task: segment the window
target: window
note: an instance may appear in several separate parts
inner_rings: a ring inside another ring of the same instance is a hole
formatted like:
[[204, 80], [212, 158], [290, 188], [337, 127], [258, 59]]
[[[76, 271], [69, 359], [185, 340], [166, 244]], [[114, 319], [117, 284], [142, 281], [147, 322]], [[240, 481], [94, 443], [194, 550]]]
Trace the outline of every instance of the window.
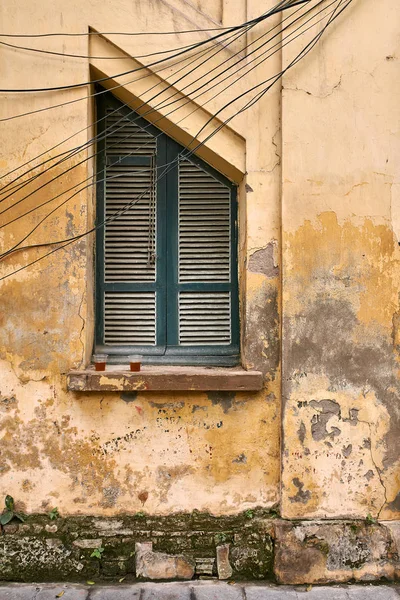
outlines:
[[230, 365], [238, 363], [239, 339], [237, 261], [236, 186], [194, 155], [177, 160], [184, 148], [107, 93], [101, 95], [98, 107], [99, 125], [97, 203], [97, 223], [107, 222], [97, 230], [96, 251], [96, 350], [109, 353], [109, 362], [124, 362], [127, 354], [140, 353], [148, 363]]

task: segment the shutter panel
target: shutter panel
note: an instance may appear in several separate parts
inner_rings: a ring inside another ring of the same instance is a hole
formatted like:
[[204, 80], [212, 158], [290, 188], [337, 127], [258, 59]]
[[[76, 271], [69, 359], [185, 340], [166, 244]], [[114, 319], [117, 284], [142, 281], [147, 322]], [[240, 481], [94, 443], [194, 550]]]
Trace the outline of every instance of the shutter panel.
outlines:
[[179, 167], [179, 282], [198, 281], [230, 281], [230, 189], [217, 180], [210, 174], [188, 160], [182, 160]]
[[[231, 293], [230, 289], [231, 273], [231, 189], [192, 161], [185, 159], [180, 162], [179, 167], [178, 248], [178, 275], [180, 287], [178, 300], [179, 326], [179, 345], [184, 346], [230, 345], [232, 341], [231, 328]], [[225, 290], [216, 290], [214, 284], [225, 284]]]
[[[105, 213], [106, 219], [111, 218], [117, 211], [123, 211], [122, 215], [115, 219], [108, 222], [105, 227], [105, 281], [154, 281], [156, 276], [154, 259], [155, 247], [155, 220], [156, 216], [155, 199], [153, 194], [154, 176], [154, 169], [151, 163], [147, 166], [125, 165], [114, 165], [106, 167], [106, 192]], [[124, 207], [131, 201], [133, 205], [125, 212]]]
[[223, 345], [231, 343], [231, 323], [230, 292], [188, 292], [184, 291], [179, 293], [179, 339], [180, 345]]
[[[156, 288], [143, 290], [141, 284], [153, 283], [153, 288], [156, 281], [156, 218], [155, 159], [157, 147], [156, 137], [122, 114], [108, 108], [105, 121], [107, 132], [105, 147], [105, 194], [104, 211], [107, 222], [104, 228], [104, 343], [108, 345], [120, 345], [156, 346]], [[123, 284], [122, 289], [116, 289], [114, 284], [118, 285]], [[112, 218], [118, 211], [123, 212], [116, 218]], [[133, 204], [127, 209], [129, 203]]]
[[126, 362], [126, 354], [140, 354], [148, 357], [149, 362], [175, 364], [235, 365], [238, 361], [239, 343], [236, 251], [236, 187], [197, 157], [182, 157], [184, 148], [107, 93], [98, 99], [99, 118], [98, 171], [98, 222], [106, 222], [97, 231], [96, 255], [97, 287], [96, 351], [110, 354], [110, 363]]
[[151, 345], [155, 345], [156, 341], [156, 331], [155, 326], [156, 310], [155, 292], [109, 292], [105, 291], [105, 343], [113, 345], [118, 344]]

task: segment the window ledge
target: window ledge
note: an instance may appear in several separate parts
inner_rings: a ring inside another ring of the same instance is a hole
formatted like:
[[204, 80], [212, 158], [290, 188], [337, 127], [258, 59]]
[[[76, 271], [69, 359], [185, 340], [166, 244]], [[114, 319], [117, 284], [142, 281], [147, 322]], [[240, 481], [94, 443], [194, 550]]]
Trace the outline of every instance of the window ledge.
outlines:
[[92, 368], [80, 371], [71, 371], [67, 376], [67, 389], [75, 392], [156, 391], [260, 391], [263, 387], [263, 377], [261, 372], [255, 371], [247, 371], [239, 367], [231, 368], [207, 367], [167, 366], [152, 366], [144, 365], [140, 372], [131, 372], [124, 366], [111, 365], [105, 372], [97, 372]]

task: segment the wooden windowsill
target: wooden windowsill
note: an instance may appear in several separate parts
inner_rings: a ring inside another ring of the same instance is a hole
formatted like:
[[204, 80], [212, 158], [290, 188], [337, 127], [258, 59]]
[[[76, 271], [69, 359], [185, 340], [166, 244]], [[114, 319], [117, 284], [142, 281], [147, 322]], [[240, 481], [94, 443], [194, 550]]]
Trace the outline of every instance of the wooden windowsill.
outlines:
[[164, 365], [152, 366], [144, 365], [140, 372], [130, 372], [126, 366], [120, 365], [111, 365], [103, 372], [96, 372], [93, 367], [80, 371], [71, 371], [67, 376], [67, 390], [78, 392], [161, 391], [260, 391], [263, 387], [263, 377], [261, 372], [255, 371], [247, 371], [240, 367], [229, 368], [211, 367], [163, 366]]

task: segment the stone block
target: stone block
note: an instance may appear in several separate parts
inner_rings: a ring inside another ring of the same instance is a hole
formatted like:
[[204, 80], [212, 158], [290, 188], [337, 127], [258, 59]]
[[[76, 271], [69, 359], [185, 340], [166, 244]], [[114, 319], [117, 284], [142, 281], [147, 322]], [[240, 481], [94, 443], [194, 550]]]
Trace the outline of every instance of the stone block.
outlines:
[[93, 525], [97, 530], [104, 531], [112, 531], [116, 532], [121, 529], [123, 529], [124, 524], [122, 520], [108, 519], [102, 519], [96, 518], [98, 519], [93, 519]]
[[19, 529], [19, 525], [18, 523], [14, 521], [15, 522], [11, 522], [3, 526], [3, 530], [5, 534], [9, 534], [8, 535], [17, 533]]
[[218, 578], [222, 580], [229, 579], [232, 575], [233, 571], [231, 566], [229, 562], [229, 551], [230, 547], [229, 544], [225, 544], [217, 546], [216, 550], [217, 558], [217, 566]]
[[195, 570], [197, 575], [212, 575], [213, 573], [214, 568], [215, 560], [214, 558], [196, 558], [195, 560], [196, 566]]
[[101, 547], [102, 543], [102, 539], [98, 538], [93, 538], [91, 539], [78, 539], [74, 541], [73, 540], [73, 545], [82, 549], [93, 549]]
[[193, 560], [181, 555], [171, 555], [152, 551], [152, 542], [146, 542], [142, 543], [136, 543], [135, 547], [136, 561], [136, 576], [148, 579], [158, 580], [163, 579], [192, 579], [195, 571], [195, 564]]
[[379, 523], [372, 524], [364, 521], [319, 521], [295, 523], [281, 521], [276, 523], [276, 545], [274, 569], [277, 580], [281, 583], [290, 584], [320, 584], [337, 582], [378, 580], [382, 578], [397, 579], [400, 575], [400, 565], [394, 536], [389, 528]]

